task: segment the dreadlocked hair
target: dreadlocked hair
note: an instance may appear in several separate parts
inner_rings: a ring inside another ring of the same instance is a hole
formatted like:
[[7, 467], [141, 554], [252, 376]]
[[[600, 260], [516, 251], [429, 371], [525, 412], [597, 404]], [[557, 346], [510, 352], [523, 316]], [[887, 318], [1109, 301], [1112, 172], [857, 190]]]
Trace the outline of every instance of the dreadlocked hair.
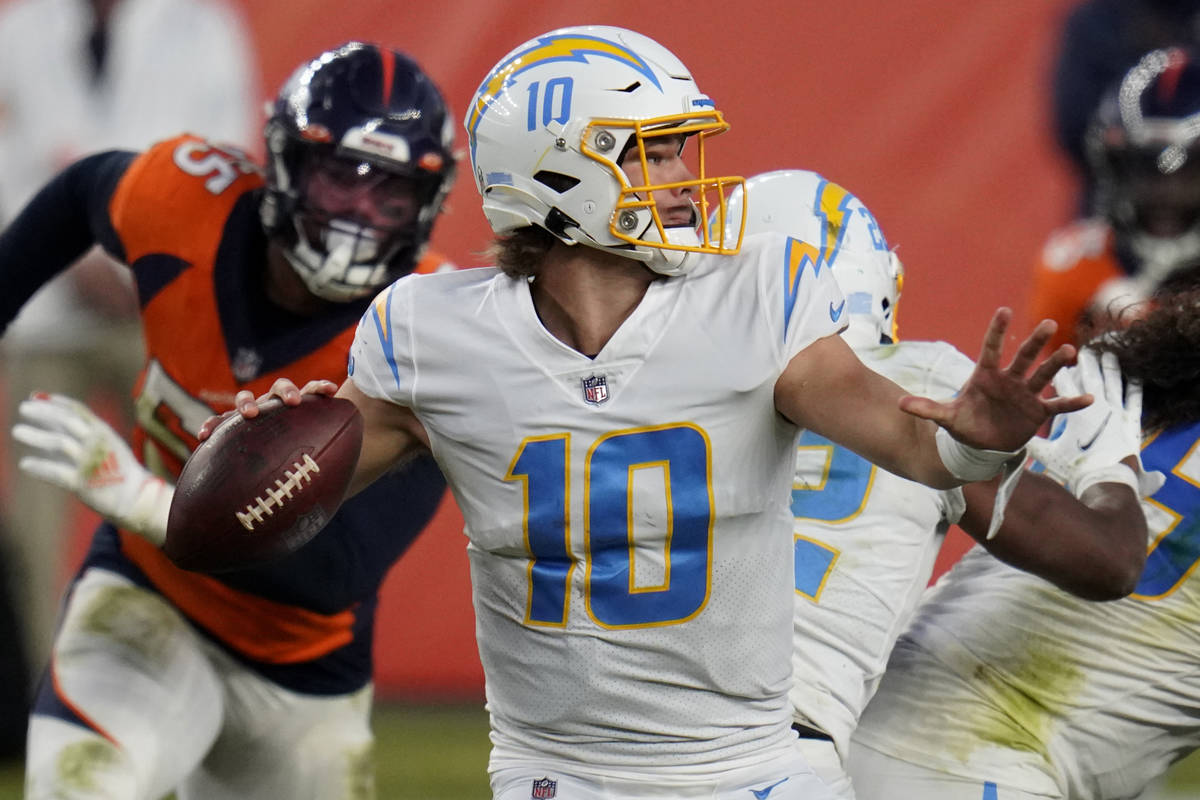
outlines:
[[1150, 433], [1200, 421], [1200, 287], [1181, 291], [1156, 294], [1152, 311], [1125, 328], [1093, 341], [1089, 346], [1116, 354], [1125, 378], [1140, 381], [1143, 387], [1143, 431]]

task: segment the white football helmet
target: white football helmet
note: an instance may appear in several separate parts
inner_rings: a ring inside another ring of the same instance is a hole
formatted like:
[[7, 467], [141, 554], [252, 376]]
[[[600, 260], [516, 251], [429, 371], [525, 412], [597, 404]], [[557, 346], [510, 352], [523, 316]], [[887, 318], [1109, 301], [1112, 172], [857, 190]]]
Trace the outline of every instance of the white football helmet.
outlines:
[[[858, 198], [815, 172], [800, 170], [780, 170], [760, 174], [749, 179], [730, 195], [726, 220], [745, 215], [744, 234], [749, 235], [769, 231], [783, 233], [812, 247], [814, 261], [830, 267], [846, 298], [849, 326], [843, 336], [853, 348], [869, 347], [898, 341], [896, 311], [903, 281], [903, 265], [890, 249], [873, 215]], [[716, 227], [715, 218], [710, 221], [710, 227]]]
[[[483, 81], [468, 108], [465, 119], [473, 171], [491, 229], [500, 235], [531, 225], [542, 227], [569, 244], [579, 243], [638, 260], [662, 275], [683, 275], [693, 265], [689, 253], [735, 254], [740, 246], [740, 220], [712, 237], [704, 222], [711, 214], [726, 220], [726, 192], [744, 182], [741, 177], [710, 177], [704, 173], [706, 139], [729, 128], [711, 99], [699, 90], [686, 67], [670, 51], [643, 35], [617, 27], [587, 26], [555, 30], [522, 44], [500, 60]], [[634, 146], [646, 173], [645, 141], [651, 137], [682, 134], [695, 149], [694, 180], [668, 184], [632, 186], [618, 162]], [[672, 189], [689, 189], [694, 209], [694, 227], [664, 225], [652, 193]]]

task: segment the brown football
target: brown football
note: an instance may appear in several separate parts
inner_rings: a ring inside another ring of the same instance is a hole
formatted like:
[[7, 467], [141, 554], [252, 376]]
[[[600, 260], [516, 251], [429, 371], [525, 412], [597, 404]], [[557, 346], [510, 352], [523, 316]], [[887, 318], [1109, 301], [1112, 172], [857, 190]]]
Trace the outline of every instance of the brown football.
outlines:
[[313, 538], [339, 508], [357, 462], [362, 440], [362, 418], [352, 401], [325, 395], [305, 394], [298, 406], [286, 407], [277, 399], [260, 404], [261, 413], [250, 420], [233, 414], [193, 451], [179, 476], [171, 506], [163, 551], [179, 568], [204, 572], [219, 572], [261, 564], [290, 554]]

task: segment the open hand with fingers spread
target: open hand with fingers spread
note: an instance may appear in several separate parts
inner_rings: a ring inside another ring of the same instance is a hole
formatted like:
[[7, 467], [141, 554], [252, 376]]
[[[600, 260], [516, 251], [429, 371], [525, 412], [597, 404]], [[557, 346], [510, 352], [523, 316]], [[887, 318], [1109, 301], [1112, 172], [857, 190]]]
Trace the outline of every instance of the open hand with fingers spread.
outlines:
[[139, 463], [122, 437], [81, 402], [62, 395], [36, 393], [18, 406], [19, 421], [13, 428], [14, 439], [30, 448], [30, 453], [21, 457], [18, 466], [22, 471], [74, 493], [79, 500], [112, 523], [141, 535], [157, 545], [163, 540], [173, 488]]
[[949, 402], [939, 402], [926, 398], [907, 396], [901, 399], [900, 407], [910, 414], [934, 421], [960, 443], [979, 449], [1013, 452], [1020, 450], [1047, 420], [1056, 415], [1084, 408], [1092, 402], [1092, 395], [1086, 394], [1047, 398], [1042, 393], [1059, 370], [1074, 360], [1076, 351], [1072, 345], [1062, 345], [1039, 363], [1036, 358], [1057, 327], [1052, 320], [1043, 320], [1024, 341], [1009, 366], [1003, 369], [1000, 364], [1003, 340], [1013, 312], [1007, 308], [1000, 308], [995, 313], [988, 328], [976, 367], [958, 394]]

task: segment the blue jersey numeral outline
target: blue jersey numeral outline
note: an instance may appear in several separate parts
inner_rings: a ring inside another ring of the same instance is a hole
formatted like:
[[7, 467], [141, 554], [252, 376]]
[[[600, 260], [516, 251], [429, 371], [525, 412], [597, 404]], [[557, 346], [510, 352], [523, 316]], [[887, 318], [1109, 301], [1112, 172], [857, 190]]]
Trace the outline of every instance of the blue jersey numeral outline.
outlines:
[[1142, 447], [1142, 457], [1147, 469], [1160, 469], [1166, 477], [1163, 487], [1145, 502], [1163, 513], [1161, 517], [1170, 521], [1164, 529], [1158, 530], [1148, 552], [1146, 564], [1138, 584], [1131, 596], [1138, 599], [1152, 601], [1164, 599], [1176, 591], [1192, 573], [1200, 561], [1200, 490], [1200, 434], [1200, 424], [1164, 432], [1149, 439]]
[[[794, 518], [815, 520], [832, 524], [845, 523], [862, 513], [873, 485], [877, 467], [862, 457], [810, 431], [803, 431], [798, 444], [798, 451], [825, 451], [825, 459], [821, 479], [814, 485], [793, 484], [791, 508]], [[796, 534], [794, 540], [795, 591], [816, 602], [836, 565], [840, 550], [815, 538]]]

